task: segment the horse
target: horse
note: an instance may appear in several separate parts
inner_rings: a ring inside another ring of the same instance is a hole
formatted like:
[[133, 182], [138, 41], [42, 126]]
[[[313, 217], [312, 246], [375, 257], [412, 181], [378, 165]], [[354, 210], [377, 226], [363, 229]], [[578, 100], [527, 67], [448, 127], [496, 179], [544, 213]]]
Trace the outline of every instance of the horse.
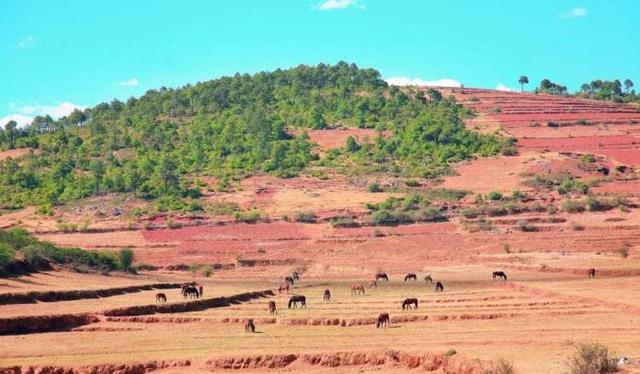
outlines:
[[408, 282], [406, 281], [410, 280], [416, 281], [417, 279], [417, 278], [416, 274], [412, 273], [410, 273], [406, 275], [404, 279], [404, 282]]
[[444, 288], [443, 285], [439, 280], [436, 284], [435, 291], [438, 292], [443, 292]]
[[298, 280], [299, 282], [299, 273], [297, 272], [293, 272], [292, 275], [293, 280], [297, 282]]
[[506, 281], [507, 279], [507, 274], [502, 271], [497, 271], [493, 272], [492, 276], [494, 280], [497, 279], [501, 279]]
[[277, 314], [276, 305], [275, 301], [269, 301], [268, 304], [268, 309], [271, 315], [272, 314]]
[[187, 286], [187, 287], [183, 289], [183, 295], [185, 299], [188, 298], [192, 298], [190, 299], [196, 298], [197, 300], [200, 296], [198, 289], [194, 286]]
[[155, 297], [156, 303], [165, 303], [167, 300], [167, 298], [165, 294], [163, 293], [157, 293]]
[[255, 327], [253, 319], [246, 319], [244, 322], [244, 326], [245, 332], [249, 332], [254, 333], [255, 331]]
[[300, 303], [300, 307], [305, 307], [306, 309], [306, 297], [301, 295], [293, 295], [289, 300], [288, 305], [288, 309], [297, 308], [297, 304]]
[[418, 307], [418, 299], [416, 298], [406, 298], [402, 303], [402, 309], [405, 310], [405, 309], [408, 310], [412, 309], [411, 306], [413, 304], [416, 310]]
[[377, 282], [374, 278], [374, 280], [369, 281], [369, 287], [376, 288], [377, 288]]
[[387, 283], [389, 281], [388, 277], [386, 273], [377, 273], [375, 278], [377, 282], [379, 279], [382, 280], [384, 279]]
[[331, 297], [331, 294], [329, 289], [326, 289], [324, 292], [323, 296], [323, 300], [326, 301], [330, 301]]
[[291, 277], [287, 276], [286, 278], [285, 276], [285, 282], [290, 285], [293, 285], [294, 284], [294, 280], [293, 277]]
[[288, 283], [284, 282], [286, 283], [281, 284], [278, 289], [278, 292], [281, 293], [284, 291], [286, 291], [286, 293], [289, 293], [290, 286], [289, 283]]
[[588, 272], [588, 277], [591, 278], [595, 278], [596, 274], [596, 270], [595, 268], [591, 268]]
[[363, 285], [359, 284], [355, 285], [355, 284], [351, 286], [351, 293], [355, 295], [361, 294], [364, 295], [365, 293], [365, 289]]
[[385, 325], [388, 327], [390, 327], [390, 318], [388, 313], [381, 313], [378, 317], [376, 325], [376, 328], [385, 327]]
[[430, 282], [428, 283], [433, 284], [433, 280], [431, 276], [432, 275], [428, 275], [424, 278], [425, 282]]
[[200, 298], [201, 297], [203, 297], [203, 287], [202, 285], [198, 285], [198, 290]]

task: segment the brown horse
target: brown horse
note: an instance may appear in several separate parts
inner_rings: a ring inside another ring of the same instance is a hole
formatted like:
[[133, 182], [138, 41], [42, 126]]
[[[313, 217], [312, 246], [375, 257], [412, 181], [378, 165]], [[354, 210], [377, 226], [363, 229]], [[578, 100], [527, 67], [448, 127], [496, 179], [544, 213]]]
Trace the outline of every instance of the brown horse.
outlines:
[[381, 273], [377, 273], [375, 277], [376, 281], [381, 280], [385, 280], [387, 283], [389, 280], [389, 279], [386, 273], [380, 272]]
[[299, 273], [297, 272], [293, 272], [292, 275], [292, 279], [297, 282], [298, 280], [299, 282]]
[[201, 297], [203, 297], [203, 287], [202, 285], [198, 285], [198, 290], [200, 298]]
[[351, 293], [355, 295], [359, 295], [360, 294], [364, 295], [365, 293], [365, 289], [363, 285], [359, 284], [355, 284], [351, 286]]
[[591, 278], [595, 278], [596, 274], [596, 270], [595, 268], [591, 268], [588, 272], [588, 277]]
[[444, 288], [443, 285], [439, 280], [436, 284], [435, 291], [438, 292], [443, 292]]
[[412, 309], [411, 305], [415, 305], [414, 306], [416, 310], [418, 307], [418, 299], [416, 298], [408, 298], [404, 300], [402, 304], [402, 309], [405, 310], [405, 309], [408, 310]]
[[430, 282], [428, 283], [433, 284], [433, 280], [431, 276], [432, 275], [428, 275], [424, 278], [425, 282]]
[[388, 327], [390, 327], [390, 318], [388, 313], [381, 313], [378, 317], [376, 325], [376, 328], [385, 327], [385, 325]]
[[294, 280], [293, 277], [291, 277], [287, 276], [286, 278], [285, 276], [285, 282], [290, 285], [293, 285], [294, 284]]
[[280, 285], [278, 289], [278, 292], [281, 293], [284, 291], [287, 293], [289, 293], [289, 291], [290, 287], [288, 283], [284, 283]]
[[155, 297], [156, 303], [165, 303], [167, 300], [167, 296], [163, 293], [157, 293]]
[[200, 296], [198, 289], [194, 286], [188, 286], [184, 288], [183, 289], [183, 295], [186, 300], [186, 298], [195, 299], [193, 298], [198, 299]]
[[374, 280], [369, 281], [369, 287], [376, 288], [377, 288], [377, 282], [374, 278]]
[[501, 279], [505, 281], [507, 280], [507, 276], [505, 272], [503, 271], [496, 271], [492, 273], [492, 277], [494, 280], [496, 279], [500, 280]]
[[404, 279], [404, 282], [408, 282], [406, 281], [410, 280], [416, 281], [417, 279], [417, 278], [416, 274], [412, 273], [410, 273], [406, 275]]
[[249, 332], [254, 333], [255, 331], [255, 327], [253, 319], [248, 319], [244, 321], [244, 326], [245, 332]]
[[300, 303], [300, 308], [305, 307], [306, 309], [306, 297], [301, 295], [293, 295], [289, 300], [288, 305], [288, 309], [297, 308], [297, 304]]
[[275, 301], [269, 301], [268, 303], [268, 307], [270, 314], [277, 314], [276, 305]]
[[326, 289], [324, 292], [323, 296], [323, 300], [329, 302], [331, 298], [331, 294], [329, 289]]

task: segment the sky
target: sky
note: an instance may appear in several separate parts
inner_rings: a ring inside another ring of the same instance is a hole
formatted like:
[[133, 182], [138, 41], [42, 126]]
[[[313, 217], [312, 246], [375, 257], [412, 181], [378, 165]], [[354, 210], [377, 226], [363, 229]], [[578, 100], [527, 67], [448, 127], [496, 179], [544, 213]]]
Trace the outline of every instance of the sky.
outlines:
[[342, 60], [379, 70], [384, 78], [395, 84], [463, 84], [467, 87], [517, 89], [519, 75], [528, 75], [533, 89], [544, 77], [567, 86], [573, 91], [592, 79], [631, 79], [640, 86], [640, 44], [637, 39], [640, 23], [640, 0], [534, 0], [528, 1], [468, 0], [446, 1], [414, 0], [184, 0], [120, 0], [98, 1], [72, 0], [0, 0], [0, 127], [11, 118], [23, 124], [36, 115], [49, 114], [55, 118], [66, 115], [75, 108], [90, 107], [104, 101], [140, 96], [148, 89], [180, 86], [236, 73], [251, 73], [295, 66], [299, 64], [335, 63]]

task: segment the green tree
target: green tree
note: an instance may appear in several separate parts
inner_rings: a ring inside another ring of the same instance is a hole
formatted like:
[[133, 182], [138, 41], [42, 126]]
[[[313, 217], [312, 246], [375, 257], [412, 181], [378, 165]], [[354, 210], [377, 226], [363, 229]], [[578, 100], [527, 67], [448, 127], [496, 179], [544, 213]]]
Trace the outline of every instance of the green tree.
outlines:
[[13, 120], [11, 120], [5, 124], [5, 135], [8, 149], [13, 149], [15, 148], [15, 144], [17, 133], [17, 122]]
[[349, 136], [346, 141], [346, 147], [347, 151], [353, 153], [357, 152], [360, 148], [360, 147], [357, 142], [353, 136]]
[[523, 75], [521, 75], [518, 81], [521, 85], [521, 92], [524, 92], [524, 85], [529, 83], [529, 80], [527, 76]]
[[634, 84], [630, 79], [626, 79], [624, 82], [624, 86], [627, 94], [629, 93], [631, 89], [634, 85]]
[[134, 261], [134, 252], [130, 249], [126, 248], [122, 248], [118, 253], [118, 256], [122, 270], [126, 271], [130, 271], [132, 269], [132, 265]]
[[92, 161], [91, 166], [90, 168], [94, 178], [95, 194], [99, 194], [100, 192], [100, 182], [102, 179], [105, 173], [105, 167], [103, 161], [98, 159], [99, 160], [96, 160]]

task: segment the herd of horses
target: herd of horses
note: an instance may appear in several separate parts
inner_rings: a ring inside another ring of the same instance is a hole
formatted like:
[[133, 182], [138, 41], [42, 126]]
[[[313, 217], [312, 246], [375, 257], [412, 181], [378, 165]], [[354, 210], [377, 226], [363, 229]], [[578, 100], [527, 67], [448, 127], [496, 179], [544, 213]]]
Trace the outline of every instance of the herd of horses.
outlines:
[[[198, 299], [203, 297], [203, 293], [204, 289], [203, 286], [194, 282], [189, 283], [181, 285], [181, 294], [184, 299]], [[156, 293], [155, 298], [156, 303], [166, 303], [168, 299], [166, 293]]]

